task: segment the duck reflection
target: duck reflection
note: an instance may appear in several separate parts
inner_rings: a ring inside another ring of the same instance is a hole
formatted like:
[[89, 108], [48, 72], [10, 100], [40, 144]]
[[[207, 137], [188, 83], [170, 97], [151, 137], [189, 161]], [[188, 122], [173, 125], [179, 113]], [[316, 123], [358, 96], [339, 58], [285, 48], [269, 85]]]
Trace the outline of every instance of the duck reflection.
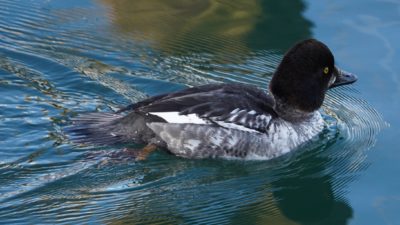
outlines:
[[305, 6], [304, 2], [287, 0], [278, 1], [268, 0], [261, 1], [257, 0], [156, 0], [152, 1], [138, 0], [134, 1], [124, 0], [117, 1], [109, 0], [100, 0], [111, 9], [113, 24], [119, 32], [130, 35], [136, 41], [143, 41], [150, 44], [154, 47], [170, 54], [199, 52], [224, 53], [246, 53], [251, 50], [274, 49], [280, 49], [285, 50], [297, 41], [311, 36], [310, 28], [312, 24], [302, 16]]
[[[338, 160], [339, 163], [332, 165], [330, 157], [323, 155], [324, 148], [319, 148], [312, 151], [306, 152], [292, 161], [288, 166], [277, 169], [279, 176], [272, 182], [266, 185], [266, 189], [272, 190], [271, 193], [265, 194], [261, 201], [242, 208], [233, 219], [233, 221], [256, 221], [261, 224], [293, 224], [316, 225], [342, 225], [347, 224], [352, 217], [353, 211], [351, 207], [342, 196], [343, 190], [335, 185], [341, 182], [338, 177], [342, 177], [344, 174], [339, 175], [335, 173], [335, 167], [342, 165], [345, 159]], [[348, 178], [347, 182], [353, 179], [355, 175], [345, 174]]]
[[[143, 222], [156, 223], [160, 222], [179, 223], [201, 222], [208, 223], [217, 223], [217, 222], [233, 224], [273, 224], [336, 225], [347, 224], [354, 212], [343, 196], [343, 184], [352, 180], [353, 173], [341, 171], [345, 173], [337, 174], [337, 167], [342, 167], [346, 160], [341, 158], [333, 160], [330, 156], [323, 155], [327, 151], [337, 151], [330, 142], [329, 146], [323, 146], [270, 162], [243, 162], [191, 160], [169, 159], [166, 166], [173, 175], [160, 174], [156, 176], [148, 173], [142, 178], [143, 185], [149, 182], [154, 184], [154, 178], [168, 177], [169, 182], [163, 182], [158, 186], [143, 191], [139, 190], [128, 193], [123, 201], [125, 206], [132, 206], [128, 208], [114, 210], [114, 212], [121, 212], [125, 211], [124, 216], [117, 216], [120, 220], [105, 220], [109, 223], [139, 223]], [[345, 176], [345, 181], [339, 179]]]
[[338, 225], [347, 224], [348, 220], [352, 217], [352, 208], [345, 202], [335, 198], [332, 186], [328, 177], [314, 177], [300, 176], [296, 178], [288, 178], [274, 184], [275, 185], [279, 185], [280, 189], [274, 192], [273, 196], [277, 201], [277, 206], [285, 217], [290, 220], [302, 224]]

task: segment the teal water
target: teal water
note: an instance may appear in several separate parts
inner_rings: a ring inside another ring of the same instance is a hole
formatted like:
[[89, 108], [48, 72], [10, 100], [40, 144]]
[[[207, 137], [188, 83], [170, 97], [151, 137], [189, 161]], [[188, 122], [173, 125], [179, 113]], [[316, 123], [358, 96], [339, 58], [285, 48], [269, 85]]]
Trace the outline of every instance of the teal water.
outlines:
[[[400, 3], [394, 0], [338, 1], [294, 1], [222, 0], [116, 1], [106, 0], [60, 1], [44, 0], [22, 1], [0, 0], [0, 224], [248, 224], [400, 224], [400, 182], [397, 176], [400, 172], [398, 148], [400, 129], [398, 115], [400, 107], [400, 66], [397, 62], [399, 58]], [[69, 142], [62, 130], [71, 118], [86, 111], [114, 111], [119, 107], [149, 96], [181, 89], [188, 86], [219, 82], [235, 82], [250, 83], [265, 88], [284, 52], [298, 40], [313, 37], [326, 43], [333, 51], [339, 66], [358, 75], [359, 81], [353, 85], [330, 91], [322, 108], [328, 128], [314, 142], [306, 144], [292, 154], [268, 161], [191, 160], [178, 158], [159, 151], [143, 162], [126, 159], [110, 158], [108, 153], [119, 150], [113, 147], [77, 146]]]

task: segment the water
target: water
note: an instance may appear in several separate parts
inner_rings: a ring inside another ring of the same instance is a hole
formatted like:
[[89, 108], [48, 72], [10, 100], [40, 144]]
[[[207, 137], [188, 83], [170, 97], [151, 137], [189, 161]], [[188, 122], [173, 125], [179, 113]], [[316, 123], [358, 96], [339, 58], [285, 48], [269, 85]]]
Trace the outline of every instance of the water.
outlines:
[[[21, 1], [1, 0], [0, 9], [0, 223], [13, 224], [57, 223], [62, 224], [90, 223], [175, 224], [197, 223], [218, 224], [399, 224], [400, 189], [397, 147], [400, 132], [398, 115], [400, 103], [399, 64], [395, 63], [399, 56], [400, 3], [394, 0], [338, 1], [189, 1], [182, 0], [168, 1], [57, 1], [45, 0]], [[116, 110], [122, 106], [149, 96], [181, 89], [188, 86], [219, 82], [233, 82], [252, 83], [264, 89], [284, 52], [297, 41], [309, 37], [315, 37], [325, 42], [332, 50], [340, 67], [357, 74], [360, 80], [354, 85], [330, 91], [322, 108], [328, 127], [315, 142], [305, 145], [294, 153], [269, 161], [186, 160], [157, 151], [145, 162], [122, 159], [109, 158], [107, 153], [119, 150], [112, 147], [76, 146], [69, 142], [62, 130], [69, 119], [82, 112]]]

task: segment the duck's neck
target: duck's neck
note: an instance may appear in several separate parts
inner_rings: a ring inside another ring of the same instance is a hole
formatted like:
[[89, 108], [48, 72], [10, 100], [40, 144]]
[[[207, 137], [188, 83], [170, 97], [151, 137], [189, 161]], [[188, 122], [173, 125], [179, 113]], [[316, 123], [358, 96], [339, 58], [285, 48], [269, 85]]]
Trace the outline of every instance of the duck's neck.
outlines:
[[278, 98], [274, 97], [274, 109], [277, 114], [283, 119], [287, 121], [294, 122], [298, 123], [310, 120], [312, 119], [316, 112], [316, 111], [311, 112], [307, 112], [297, 108], [293, 107], [289, 106], [291, 105], [286, 104]]

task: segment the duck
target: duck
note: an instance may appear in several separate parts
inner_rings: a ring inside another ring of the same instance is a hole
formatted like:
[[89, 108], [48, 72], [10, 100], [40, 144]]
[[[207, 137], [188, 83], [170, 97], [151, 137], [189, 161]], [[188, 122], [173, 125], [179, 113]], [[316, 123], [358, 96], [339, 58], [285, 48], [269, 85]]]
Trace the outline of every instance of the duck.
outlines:
[[209, 84], [187, 88], [179, 91], [154, 96], [129, 105], [115, 112], [96, 112], [82, 114], [72, 119], [72, 124], [68, 130], [74, 143], [101, 145], [112, 145], [128, 143], [144, 145], [141, 149], [135, 149], [137, 158], [146, 159], [149, 154], [158, 148], [179, 157], [194, 159], [214, 158], [231, 159], [258, 159], [267, 160], [281, 156], [296, 149], [301, 145], [311, 140], [324, 129], [324, 121], [320, 111], [326, 94], [329, 89], [340, 86], [354, 83], [358, 79], [355, 75], [344, 71], [335, 66], [335, 59], [329, 48], [323, 43], [315, 39], [307, 39], [297, 43], [285, 53], [270, 82], [267, 91], [252, 85], [237, 83], [227, 83]]

